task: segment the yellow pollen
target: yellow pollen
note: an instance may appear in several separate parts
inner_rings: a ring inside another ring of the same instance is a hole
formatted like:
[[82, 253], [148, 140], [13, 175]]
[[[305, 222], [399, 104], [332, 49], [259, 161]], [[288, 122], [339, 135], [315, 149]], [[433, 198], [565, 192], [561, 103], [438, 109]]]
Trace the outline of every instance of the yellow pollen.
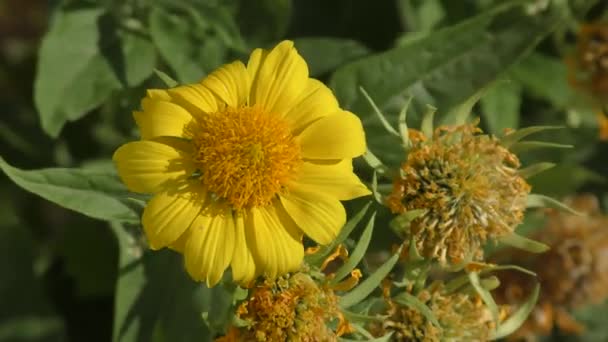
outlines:
[[225, 200], [235, 209], [251, 208], [269, 204], [276, 195], [283, 190], [287, 182], [292, 178], [301, 162], [300, 149], [289, 129], [288, 123], [278, 117], [266, 112], [258, 106], [247, 106], [249, 107], [229, 108], [218, 112], [207, 114], [196, 120], [190, 127], [196, 149], [195, 160], [201, 173], [201, 181], [208, 191]]

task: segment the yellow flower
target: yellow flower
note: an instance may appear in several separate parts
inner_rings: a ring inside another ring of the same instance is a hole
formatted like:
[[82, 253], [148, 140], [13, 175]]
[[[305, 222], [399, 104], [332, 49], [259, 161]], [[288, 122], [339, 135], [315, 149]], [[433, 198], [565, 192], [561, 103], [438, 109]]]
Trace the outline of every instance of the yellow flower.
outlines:
[[261, 274], [274, 278], [299, 267], [304, 254], [302, 242], [303, 233], [322, 245], [333, 240], [345, 222], [345, 211], [340, 201], [367, 195], [369, 191], [352, 171], [352, 159], [365, 152], [365, 140], [361, 122], [354, 114], [340, 109], [331, 91], [319, 81], [309, 78], [307, 66], [290, 41], [284, 41], [269, 51], [254, 49], [246, 66], [238, 61], [223, 66], [198, 83], [165, 90], [150, 90], [142, 102], [142, 111], [133, 113], [141, 134], [141, 141], [126, 143], [115, 152], [114, 159], [120, 176], [129, 189], [135, 192], [155, 194], [143, 212], [142, 223], [152, 249], [170, 247], [184, 254], [186, 269], [194, 279], [206, 281], [209, 286], [215, 285], [230, 265], [234, 281], [245, 284]]

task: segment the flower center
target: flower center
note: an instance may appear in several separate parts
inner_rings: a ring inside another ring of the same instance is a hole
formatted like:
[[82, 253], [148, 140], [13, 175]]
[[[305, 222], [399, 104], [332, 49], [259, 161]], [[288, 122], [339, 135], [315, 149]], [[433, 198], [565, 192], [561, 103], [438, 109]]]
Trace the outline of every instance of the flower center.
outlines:
[[281, 191], [294, 174], [301, 161], [300, 148], [285, 121], [264, 111], [258, 105], [249, 107], [230, 108], [214, 113], [207, 114], [195, 121], [192, 134], [196, 150], [195, 159], [201, 172], [201, 180], [208, 191], [225, 200], [235, 209], [240, 209], [268, 205], [275, 195]]

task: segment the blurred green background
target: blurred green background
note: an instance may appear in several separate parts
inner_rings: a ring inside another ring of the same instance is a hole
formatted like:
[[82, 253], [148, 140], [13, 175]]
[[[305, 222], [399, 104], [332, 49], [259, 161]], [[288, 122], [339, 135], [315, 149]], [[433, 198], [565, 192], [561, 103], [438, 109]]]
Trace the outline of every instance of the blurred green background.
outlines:
[[[292, 39], [309, 64], [311, 75], [329, 84], [343, 105], [363, 117], [370, 147], [390, 165], [399, 165], [401, 151], [392, 149], [375, 115], [356, 89], [362, 84], [393, 120], [407, 93], [415, 96], [411, 121], [416, 128], [424, 103], [439, 107], [441, 120], [450, 121], [446, 111], [483, 89], [489, 90], [473, 109], [487, 131], [499, 134], [505, 129], [536, 124], [565, 126], [562, 130], [540, 134], [537, 139], [576, 146], [572, 149], [533, 149], [522, 154], [525, 165], [543, 159], [559, 166], [532, 180], [535, 192], [558, 197], [582, 191], [592, 192], [607, 203], [608, 144], [600, 140], [598, 115], [603, 99], [575, 88], [567, 81], [568, 70], [564, 60], [575, 52], [579, 24], [606, 19], [608, 3], [600, 1], [527, 1], [523, 8], [500, 10], [506, 1], [478, 0], [330, 0], [208, 0], [156, 1], [70, 0], [62, 1], [0, 0], [0, 155], [12, 166], [27, 170], [49, 167], [83, 167], [93, 170], [111, 170], [110, 156], [119, 145], [136, 137], [131, 116], [146, 88], [165, 87], [153, 69], [161, 70], [181, 82], [194, 82], [224, 62], [245, 58], [253, 47], [269, 47], [281, 39]], [[124, 268], [119, 268], [119, 254], [130, 242], [107, 223], [72, 212], [24, 191], [3, 175], [0, 180], [0, 341], [110, 341], [116, 334], [115, 315], [129, 320], [129, 313], [115, 307], [117, 280]], [[608, 311], [600, 306], [585, 309], [577, 315], [591, 327], [587, 335], [569, 339], [589, 341], [608, 341], [608, 328], [601, 321]], [[163, 335], [167, 341], [196, 339], [197, 333], [178, 333], [189, 326], [182, 322], [160, 333], [134, 334], [130, 340], [145, 341]], [[168, 313], [161, 308], [179, 297], [161, 297], [154, 303], [144, 303], [142, 322], [155, 321]], [[375, 246], [384, 246], [395, 237], [388, 229], [374, 237]], [[173, 255], [166, 256], [172, 266], [181, 264]], [[171, 275], [147, 274], [148, 280]], [[369, 180], [370, 172], [361, 166], [361, 174]], [[557, 330], [553, 340], [567, 339]], [[180, 307], [171, 306], [178, 321]]]

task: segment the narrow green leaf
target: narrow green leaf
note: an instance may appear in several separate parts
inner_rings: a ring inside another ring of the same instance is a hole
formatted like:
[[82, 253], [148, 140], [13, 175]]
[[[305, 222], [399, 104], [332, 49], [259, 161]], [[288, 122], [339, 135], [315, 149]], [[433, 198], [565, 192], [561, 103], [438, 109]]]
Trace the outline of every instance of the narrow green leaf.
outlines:
[[517, 330], [526, 320], [534, 308], [538, 299], [540, 291], [540, 285], [537, 283], [534, 288], [533, 292], [528, 298], [510, 317], [500, 324], [492, 336], [492, 340], [503, 338], [508, 336]]
[[522, 177], [525, 178], [529, 178], [540, 173], [549, 169], [553, 168], [556, 164], [548, 162], [541, 162], [529, 166], [525, 168], [518, 170], [518, 174]]
[[565, 204], [557, 200], [547, 196], [539, 194], [529, 194], [527, 200], [527, 208], [544, 208], [542, 207], [550, 208], [559, 209], [574, 215], [583, 216], [583, 214], [571, 208]]
[[386, 316], [378, 315], [373, 315], [373, 316], [357, 313], [350, 311], [346, 310], [342, 310], [342, 312], [347, 320], [350, 322], [360, 322], [364, 323], [371, 322], [380, 322], [386, 318]]
[[[505, 270], [515, 270], [535, 277], [536, 275], [535, 273], [522, 267], [515, 265], [488, 265], [479, 272], [480, 275], [496, 271]], [[449, 293], [456, 291], [469, 282], [467, 274], [455, 278], [446, 283], [445, 287], [445, 291]]]
[[306, 256], [306, 262], [313, 265], [320, 265], [337, 247], [340, 244], [347, 239], [350, 234], [356, 227], [366, 214], [368, 210], [371, 205], [371, 202], [367, 202], [345, 225], [341, 230], [336, 239], [332, 241], [329, 245], [321, 247], [319, 251], [314, 254]]
[[393, 298], [394, 301], [400, 304], [408, 307], [413, 308], [419, 312], [429, 321], [434, 325], [438, 327], [441, 327], [439, 322], [429, 307], [418, 299], [418, 298], [406, 292], [403, 292]]
[[377, 203], [381, 204], [382, 205], [384, 203], [382, 194], [379, 192], [378, 185], [378, 174], [376, 170], [374, 170], [372, 177], [371, 189], [373, 196]]
[[550, 247], [542, 243], [536, 241], [517, 234], [514, 232], [499, 239], [500, 242], [510, 246], [524, 250], [533, 253], [543, 253], [549, 250]]
[[391, 173], [392, 173], [389, 167], [388, 167], [372, 152], [371, 152], [368, 148], [363, 156], [363, 157], [367, 164], [380, 175], [390, 177]]
[[[393, 334], [393, 332], [391, 332], [381, 337], [376, 338], [368, 339], [365, 341], [372, 342], [387, 342], [392, 341], [391, 338]], [[358, 342], [361, 340], [356, 340], [339, 337], [338, 340], [338, 341], [349, 342]]]
[[400, 135], [401, 135], [403, 146], [408, 151], [411, 147], [411, 142], [409, 138], [409, 131], [407, 123], [407, 112], [409, 108], [412, 101], [413, 97], [409, 96], [406, 101], [399, 113], [398, 120], [398, 126]]
[[532, 126], [530, 127], [522, 128], [512, 132], [506, 135], [501, 138], [501, 143], [504, 147], [509, 148], [513, 145], [529, 135], [539, 132], [543, 131], [548, 130], [562, 129], [562, 126]]
[[362, 282], [355, 288], [340, 298], [340, 302], [339, 303], [341, 308], [348, 308], [360, 302], [373, 292], [381, 283], [384, 278], [388, 275], [399, 259], [400, 254], [400, 250], [399, 250], [373, 273]]
[[172, 88], [178, 86], [179, 83], [167, 74], [164, 72], [157, 69], [154, 69], [155, 74], [163, 81], [168, 88]]
[[444, 125], [461, 125], [466, 123], [471, 114], [473, 108], [487, 92], [496, 82], [494, 81], [485, 86], [481, 88], [472, 95], [459, 104], [450, 109], [441, 122]]
[[424, 135], [428, 138], [432, 138], [434, 129], [434, 115], [437, 109], [432, 106], [428, 105], [427, 104], [427, 108], [423, 115], [421, 126], [421, 130]]
[[372, 237], [376, 215], [376, 212], [373, 212], [370, 218], [364, 231], [361, 235], [357, 244], [355, 248], [345, 263], [336, 271], [335, 276], [332, 280], [333, 283], [336, 283], [340, 281], [350, 273], [359, 263], [363, 258], [366, 252]]
[[135, 223], [139, 222], [139, 216], [128, 199], [129, 193], [115, 174], [102, 173], [94, 170], [74, 169], [54, 168], [26, 171], [15, 168], [9, 165], [0, 156], [0, 167], [11, 180], [24, 189], [66, 208], [94, 218], [105, 220], [114, 220]]
[[470, 283], [474, 288], [485, 304], [490, 311], [495, 322], [498, 322], [499, 314], [498, 308], [492, 296], [488, 290], [481, 285], [479, 275], [476, 271], [468, 273]]
[[368, 94], [363, 87], [359, 87], [360, 92], [361, 92], [368, 102], [373, 109], [378, 118], [382, 124], [386, 131], [393, 135], [398, 137], [399, 133], [392, 126], [388, 121], [369, 95]]
[[572, 145], [538, 141], [521, 141], [516, 143], [515, 143], [510, 147], [510, 151], [514, 153], [519, 153], [541, 148], [571, 148], [575, 147]]

